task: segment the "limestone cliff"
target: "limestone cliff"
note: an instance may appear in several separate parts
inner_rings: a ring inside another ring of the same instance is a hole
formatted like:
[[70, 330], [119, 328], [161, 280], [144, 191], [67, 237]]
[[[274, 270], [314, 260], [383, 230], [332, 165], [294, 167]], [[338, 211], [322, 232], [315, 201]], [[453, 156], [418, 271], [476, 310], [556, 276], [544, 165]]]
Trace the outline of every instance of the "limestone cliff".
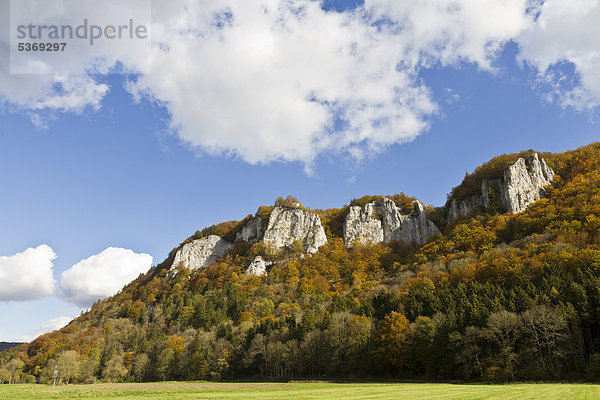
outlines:
[[502, 185], [502, 189], [501, 199], [508, 212], [515, 213], [521, 212], [530, 204], [543, 197], [543, 188], [551, 183], [553, 179], [554, 173], [546, 164], [543, 158], [540, 162], [537, 152], [534, 155], [526, 160], [520, 158], [510, 167], [504, 173], [504, 181]]
[[272, 211], [269, 219], [267, 229], [265, 230], [263, 239], [265, 243], [276, 248], [281, 248], [290, 245], [297, 240], [301, 242], [308, 254], [317, 252], [319, 247], [327, 243], [327, 239], [319, 215], [304, 210], [298, 207], [292, 207], [276, 206]]
[[[446, 220], [451, 222], [461, 215], [469, 215], [478, 210], [488, 209], [494, 204], [500, 203], [506, 211], [513, 213], [521, 212], [532, 203], [544, 196], [543, 189], [553, 181], [554, 171], [535, 153], [527, 159], [519, 158], [503, 172], [502, 176], [495, 179], [483, 179], [480, 188], [462, 200], [452, 199], [447, 209]], [[356, 241], [364, 243], [386, 243], [397, 241], [422, 245], [432, 236], [440, 233], [438, 227], [428, 219], [423, 205], [417, 200], [413, 201], [413, 212], [407, 215], [389, 198], [383, 197], [363, 205], [350, 207], [343, 224], [343, 240], [347, 247]], [[268, 245], [279, 249], [298, 241], [302, 244], [306, 252], [312, 254], [317, 252], [319, 247], [327, 243], [327, 238], [319, 215], [308, 211], [295, 201], [279, 204], [272, 209], [265, 227], [261, 217], [248, 218], [234, 235], [223, 234], [231, 240], [242, 241], [253, 244], [262, 240]], [[192, 269], [202, 269], [207, 267], [229, 251], [235, 246], [219, 236], [212, 235], [188, 242], [177, 251], [172, 265], [176, 266], [182, 263]], [[264, 274], [268, 265], [262, 258], [255, 258], [249, 266], [248, 274]]]
[[518, 158], [515, 163], [508, 167], [504, 172], [502, 177], [497, 179], [484, 179], [481, 184], [480, 191], [469, 196], [459, 201], [453, 198], [448, 208], [447, 220], [451, 222], [461, 215], [470, 215], [479, 209], [483, 210], [489, 208], [493, 200], [499, 201], [507, 212], [516, 213], [523, 211], [532, 203], [544, 196], [543, 188], [553, 182], [554, 171], [548, 167], [544, 159], [540, 159], [536, 152], [526, 160], [522, 158]]
[[418, 201], [413, 202], [414, 211], [411, 215], [403, 214], [393, 201], [387, 198], [381, 198], [362, 207], [358, 206], [351, 207], [344, 221], [343, 230], [344, 241], [347, 246], [351, 246], [353, 242], [358, 240], [363, 243], [387, 243], [394, 240], [403, 242], [407, 244], [413, 243], [422, 244], [430, 237], [440, 233], [439, 229], [427, 217], [423, 205]]
[[357, 240], [363, 243], [380, 243], [384, 241], [384, 233], [382, 225], [382, 221], [379, 216], [375, 211], [375, 202], [366, 204], [364, 207], [356, 206], [352, 206], [346, 216], [343, 227], [343, 235], [344, 243], [349, 246]]
[[220, 237], [215, 235], [210, 235], [210, 236], [194, 240], [185, 244], [182, 248], [177, 251], [172, 265], [173, 267], [177, 266], [181, 263], [192, 270], [207, 268], [209, 266], [233, 248], [233, 244], [226, 241]]

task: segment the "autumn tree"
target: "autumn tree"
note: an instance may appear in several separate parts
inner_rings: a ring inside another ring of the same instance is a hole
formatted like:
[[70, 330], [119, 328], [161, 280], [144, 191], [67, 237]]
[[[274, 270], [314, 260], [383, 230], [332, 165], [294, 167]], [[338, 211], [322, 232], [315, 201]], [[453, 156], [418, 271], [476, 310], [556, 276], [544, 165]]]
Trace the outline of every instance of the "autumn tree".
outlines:
[[383, 319], [378, 325], [378, 331], [379, 353], [383, 360], [401, 371], [406, 365], [409, 340], [408, 332], [409, 326], [409, 320], [401, 313], [393, 311]]

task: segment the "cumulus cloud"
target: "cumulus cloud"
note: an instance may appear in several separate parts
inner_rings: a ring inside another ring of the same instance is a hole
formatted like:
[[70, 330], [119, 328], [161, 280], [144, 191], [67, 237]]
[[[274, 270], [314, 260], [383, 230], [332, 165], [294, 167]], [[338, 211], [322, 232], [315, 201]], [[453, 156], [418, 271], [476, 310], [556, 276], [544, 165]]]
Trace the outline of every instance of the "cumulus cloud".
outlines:
[[81, 59], [81, 73], [77, 75], [53, 74], [22, 75], [10, 73], [10, 46], [9, 42], [10, 12], [10, 0], [0, 0], [0, 58], [0, 101], [8, 102], [13, 108], [32, 110], [51, 110], [65, 112], [80, 112], [87, 107], [99, 108], [101, 101], [109, 89], [106, 84], [100, 83], [85, 73], [84, 64], [89, 65], [92, 60], [91, 55], [88, 51], [87, 57]]
[[61, 274], [60, 285], [61, 294], [64, 299], [81, 307], [88, 307], [96, 300], [111, 296], [120, 290], [125, 285], [134, 279], [141, 273], [146, 272], [152, 264], [152, 257], [148, 254], [139, 254], [127, 249], [110, 247], [100, 253], [80, 261]]
[[[321, 2], [308, 0], [177, 0], [152, 3], [152, 56], [118, 47], [98, 47], [107, 55], [100, 61], [84, 48], [71, 63], [84, 71], [92, 65], [95, 72], [106, 72], [118, 62], [136, 75], [125, 85], [135, 99], [148, 98], [167, 108], [173, 133], [192, 149], [210, 154], [234, 156], [252, 164], [276, 161], [297, 161], [309, 166], [317, 156], [326, 152], [348, 154], [357, 159], [386, 149], [389, 145], [409, 141], [426, 131], [438, 108], [429, 89], [419, 77], [421, 69], [436, 65], [455, 66], [468, 62], [493, 73], [496, 56], [508, 41], [517, 41], [521, 48], [521, 59], [539, 69], [543, 78], [552, 81], [551, 66], [562, 61], [572, 62], [581, 76], [581, 84], [566, 91], [558, 85], [553, 86], [563, 104], [595, 106], [600, 92], [598, 60], [598, 1], [588, 0], [538, 2], [530, 0], [410, 0], [391, 2], [387, 0], [366, 0], [359, 7], [341, 12], [322, 10]], [[0, 75], [0, 96], [17, 105], [35, 110], [79, 111], [86, 107], [99, 107], [110, 87], [89, 75], [50, 75], [9, 77]], [[81, 2], [82, 7], [95, 7], [88, 12], [115, 17], [120, 9], [113, 7], [99, 7], [93, 2]]]
[[[600, 105], [600, 41], [600, 1], [596, 0], [548, 0], [535, 9], [536, 20], [516, 38], [521, 48], [520, 59], [536, 68], [540, 72], [542, 81], [548, 83], [550, 88], [549, 99], [556, 100], [565, 107], [572, 107], [579, 110], [590, 109]], [[573, 63], [580, 79], [573, 82], [560, 67], [563, 63]]]
[[242, 1], [223, 2], [185, 2], [186, 12], [169, 2], [168, 9], [158, 11], [169, 24], [153, 23], [154, 37], [163, 42], [153, 51], [152, 74], [144, 74], [129, 87], [136, 95], [145, 94], [166, 105], [171, 115], [171, 128], [189, 145], [212, 154], [232, 154], [252, 163], [282, 160], [309, 163], [319, 154], [326, 152], [343, 152], [358, 158], [377, 152], [392, 144], [410, 141], [427, 129], [429, 117], [437, 111], [429, 89], [417, 78], [420, 68], [436, 63], [451, 64], [463, 61], [477, 63], [482, 69], [491, 69], [491, 61], [500, 47], [527, 25], [526, 0], [494, 1], [415, 1], [392, 2], [380, 0], [366, 0], [364, 5], [343, 13], [324, 11], [318, 1]]
[[0, 301], [22, 301], [38, 299], [50, 295], [54, 292], [53, 261], [57, 256], [50, 247], [44, 244], [34, 248], [29, 248], [24, 251], [11, 256], [0, 256]]
[[73, 318], [66, 316], [59, 316], [43, 323], [40, 328], [29, 334], [24, 336], [18, 337], [15, 341], [22, 342], [29, 342], [42, 335], [60, 329], [68, 324]]
[[492, 63], [498, 51], [510, 40], [528, 25], [529, 19], [526, 14], [528, 4], [527, 0], [415, 0], [390, 2], [385, 0], [365, 0], [365, 8], [367, 13], [382, 21], [389, 27], [393, 28], [393, 37], [389, 40], [393, 43], [402, 38], [407, 42], [409, 59], [416, 57], [418, 62], [425, 65], [439, 62], [445, 65], [451, 65], [461, 61], [473, 62], [483, 69], [492, 70]]
[[164, 15], [169, 15], [169, 24], [153, 24], [154, 36], [162, 41], [153, 54], [152, 73], [143, 75], [129, 86], [132, 91], [154, 98], [165, 105], [171, 114], [171, 128], [191, 147], [213, 154], [231, 154], [251, 163], [277, 160], [311, 162], [318, 153], [334, 150], [358, 153], [358, 149], [376, 151], [383, 146], [412, 139], [427, 127], [424, 117], [436, 111], [427, 88], [416, 81], [414, 68], [398, 68], [404, 49], [403, 45], [393, 45], [358, 13], [324, 12], [317, 1], [272, 1], [231, 1], [206, 7], [200, 3], [187, 3], [187, 14], [170, 4]]

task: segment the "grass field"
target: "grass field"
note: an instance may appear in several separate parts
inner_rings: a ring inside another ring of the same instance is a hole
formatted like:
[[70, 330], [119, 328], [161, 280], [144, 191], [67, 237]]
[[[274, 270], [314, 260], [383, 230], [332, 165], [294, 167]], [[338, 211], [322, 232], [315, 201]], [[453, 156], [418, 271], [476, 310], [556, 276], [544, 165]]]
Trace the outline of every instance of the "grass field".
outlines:
[[320, 383], [218, 383], [196, 382], [164, 382], [162, 383], [72, 385], [57, 387], [53, 394], [51, 387], [44, 385], [0, 385], [0, 399], [14, 400], [21, 399], [190, 399], [314, 399], [393, 399], [412, 400], [441, 399], [513, 399], [517, 400], [542, 399], [600, 399], [600, 385], [572, 384], [522, 384], [488, 385], [422, 384], [418, 383]]

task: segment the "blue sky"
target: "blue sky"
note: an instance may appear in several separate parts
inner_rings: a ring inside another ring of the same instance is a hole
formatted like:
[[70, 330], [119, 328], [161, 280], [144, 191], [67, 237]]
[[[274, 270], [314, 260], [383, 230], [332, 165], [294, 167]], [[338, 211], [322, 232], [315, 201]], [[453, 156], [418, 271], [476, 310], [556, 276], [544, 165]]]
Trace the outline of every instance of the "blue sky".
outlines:
[[[11, 273], [19, 274], [20, 258], [10, 258], [26, 250], [45, 244], [54, 251], [53, 276], [56, 281], [52, 294], [21, 300], [0, 296], [0, 341], [21, 340], [64, 323], [66, 318], [47, 323], [52, 319], [77, 316], [84, 306], [60, 291], [61, 274], [80, 262], [113, 247], [151, 255], [155, 264], [162, 261], [173, 247], [202, 227], [254, 213], [259, 205], [272, 203], [278, 196], [293, 195], [310, 208], [339, 207], [364, 194], [391, 194], [402, 192], [420, 198], [425, 204], [442, 205], [451, 188], [460, 183], [464, 174], [495, 155], [530, 149], [558, 152], [582, 146], [599, 139], [596, 81], [585, 74], [591, 67], [559, 56], [547, 62], [548, 57], [532, 52], [527, 63], [520, 60], [533, 39], [511, 32], [493, 34], [499, 48], [485, 55], [457, 46], [459, 57], [430, 53], [431, 61], [419, 61], [410, 67], [411, 86], [424, 87], [435, 111], [426, 106], [414, 112], [427, 127], [416, 127], [409, 142], [404, 135], [383, 146], [381, 139], [366, 139], [377, 145], [375, 150], [362, 148], [359, 156], [333, 144], [309, 149], [312, 153], [282, 155], [279, 147], [256, 162], [247, 148], [230, 141], [219, 144], [219, 149], [210, 148], [210, 139], [231, 134], [203, 116], [192, 125], [181, 102], [157, 83], [145, 81], [140, 89], [155, 90], [154, 94], [134, 99], [130, 83], [143, 81], [140, 76], [91, 74], [94, 84], [110, 88], [97, 104], [84, 102], [79, 109], [38, 107], [17, 99], [10, 86], [15, 78], [3, 70], [6, 79], [0, 79], [0, 173], [0, 256], [7, 257]], [[327, 1], [323, 7], [345, 13], [356, 11], [357, 2]], [[255, 134], [260, 142], [260, 122], [241, 120], [239, 126], [250, 126], [247, 136]], [[575, 103], [564, 99], [575, 89], [585, 90], [588, 96]], [[353, 94], [338, 95], [348, 104], [352, 104]], [[195, 91], [211, 90], [190, 76], [190, 81], [200, 83]], [[216, 127], [202, 136], [193, 136], [195, 130], [206, 130]], [[389, 130], [374, 133], [375, 137], [394, 131], [393, 123]], [[291, 120], [282, 125], [291, 127], [302, 122]], [[185, 73], [178, 75], [184, 86], [188, 83]], [[152, 72], [142, 72], [141, 76], [152, 79]], [[295, 115], [286, 110], [281, 112], [289, 119]], [[599, 15], [597, 3], [589, 11]], [[235, 101], [235, 90], [227, 100]], [[98, 264], [97, 258], [85, 265]], [[431, 51], [425, 43], [422, 51]], [[303, 135], [301, 128], [293, 134]], [[546, 61], [552, 69], [543, 68]]]

